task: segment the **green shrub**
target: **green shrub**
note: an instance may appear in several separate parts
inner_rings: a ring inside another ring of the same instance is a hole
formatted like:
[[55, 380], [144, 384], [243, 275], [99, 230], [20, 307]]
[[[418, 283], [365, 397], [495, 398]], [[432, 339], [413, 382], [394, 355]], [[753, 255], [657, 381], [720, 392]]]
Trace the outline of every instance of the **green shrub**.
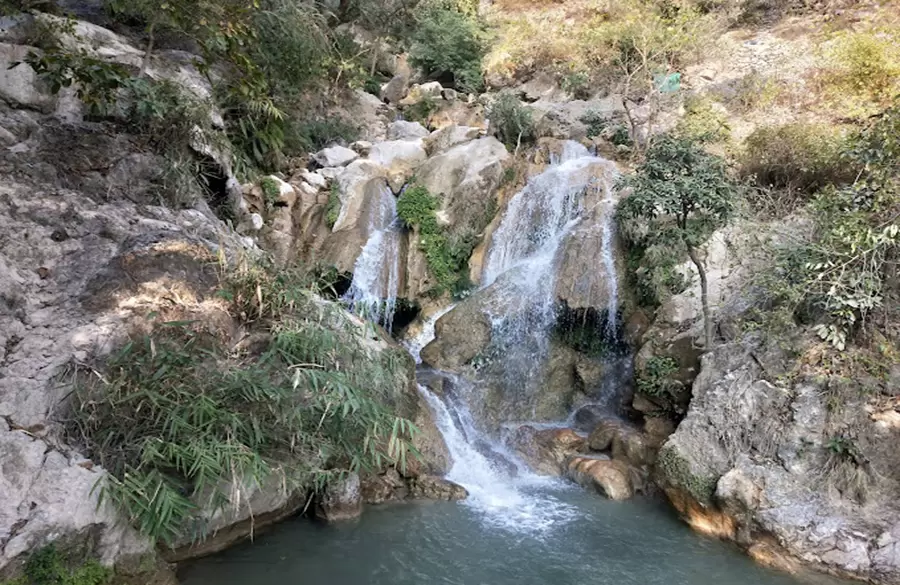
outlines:
[[405, 189], [398, 200], [397, 207], [398, 216], [408, 228], [417, 228], [419, 232], [419, 247], [425, 256], [429, 272], [438, 284], [433, 291], [436, 295], [446, 291], [454, 292], [458, 288], [460, 281], [465, 278], [464, 271], [471, 249], [464, 243], [455, 245], [449, 241], [444, 229], [438, 223], [436, 213], [440, 206], [440, 201], [423, 186], [413, 184]]
[[602, 136], [609, 125], [610, 121], [608, 116], [594, 110], [589, 110], [579, 119], [587, 127], [587, 136], [590, 138]]
[[777, 266], [778, 272], [790, 278], [775, 288], [774, 301], [787, 305], [785, 309], [814, 325], [819, 336], [840, 350], [846, 349], [860, 330], [871, 323], [872, 317], [883, 307], [890, 294], [887, 285], [895, 268], [896, 259], [900, 253], [900, 226], [896, 221], [900, 214], [900, 174], [895, 163], [900, 154], [897, 138], [900, 133], [900, 107], [884, 111], [850, 141], [842, 163], [859, 175], [852, 184], [826, 187], [817, 195], [810, 206], [816, 229], [811, 240], [783, 255]]
[[681, 383], [671, 379], [672, 375], [678, 371], [678, 363], [674, 358], [654, 356], [648, 359], [644, 367], [636, 378], [637, 390], [647, 396], [659, 398], [670, 396], [684, 387]]
[[804, 123], [792, 123], [782, 126], [769, 126], [759, 128], [746, 139], [744, 152], [741, 158], [742, 171], [747, 176], [754, 177], [757, 183], [764, 186], [794, 190], [811, 193], [825, 185], [845, 182], [854, 178], [856, 169], [840, 158], [846, 144], [846, 137], [840, 129], [827, 125]]
[[4, 585], [107, 585], [113, 579], [113, 572], [110, 568], [100, 565], [96, 559], [69, 559], [59, 552], [55, 544], [51, 544], [34, 551], [29, 555], [24, 567], [24, 574], [19, 578], [12, 581], [4, 582]]
[[[852, 106], [850, 114], [869, 114], [889, 104], [900, 88], [900, 37], [895, 30], [874, 31], [838, 33], [824, 51], [824, 64], [825, 70], [822, 81], [826, 84], [826, 88], [839, 103]], [[855, 98], [852, 104], [847, 98]]]
[[472, 92], [480, 90], [483, 85], [481, 69], [481, 63], [486, 51], [483, 32], [475, 20], [457, 11], [440, 8], [431, 8], [426, 10], [412, 36], [409, 55], [411, 64], [422, 69], [427, 75], [434, 78], [448, 75], [452, 76], [454, 84], [462, 90]]
[[340, 191], [337, 183], [336, 182], [331, 185], [328, 199], [325, 210], [325, 220], [326, 224], [329, 228], [333, 228], [339, 219], [342, 208], [342, 204], [340, 196]]
[[438, 105], [435, 99], [430, 96], [425, 96], [422, 100], [405, 108], [404, 115], [407, 120], [420, 122], [424, 126], [429, 127], [429, 120], [433, 113], [437, 111]]
[[498, 137], [509, 149], [517, 152], [521, 145], [534, 142], [537, 137], [531, 110], [520, 102], [512, 93], [501, 93], [488, 108], [487, 114], [491, 125], [496, 131]]
[[310, 152], [315, 152], [335, 143], [341, 142], [347, 144], [354, 142], [359, 137], [360, 129], [357, 125], [339, 116], [330, 116], [304, 120], [300, 119], [290, 119], [287, 123], [287, 136], [285, 150], [290, 155], [300, 155]]
[[140, 532], [168, 544], [183, 536], [204, 537], [207, 529], [200, 511], [215, 512], [228, 504], [231, 488], [265, 480], [278, 481], [291, 490], [320, 490], [346, 470], [378, 469], [395, 464], [404, 468], [414, 426], [393, 412], [408, 412], [411, 404], [406, 401], [405, 356], [398, 350], [375, 351], [361, 342], [360, 328], [335, 308], [310, 296], [305, 273], [288, 270], [274, 271], [247, 265], [230, 276], [221, 294], [245, 325], [264, 335], [262, 346], [236, 353], [231, 343], [189, 322], [157, 323], [147, 335], [136, 336], [105, 363], [103, 376], [85, 380], [76, 387], [72, 437], [85, 441], [89, 455], [111, 473], [101, 488], [101, 497], [115, 504]]
[[676, 132], [692, 140], [703, 142], [721, 142], [730, 139], [730, 128], [725, 114], [716, 108], [713, 102], [707, 98], [696, 96], [692, 96], [685, 101], [685, 116], [677, 123]]

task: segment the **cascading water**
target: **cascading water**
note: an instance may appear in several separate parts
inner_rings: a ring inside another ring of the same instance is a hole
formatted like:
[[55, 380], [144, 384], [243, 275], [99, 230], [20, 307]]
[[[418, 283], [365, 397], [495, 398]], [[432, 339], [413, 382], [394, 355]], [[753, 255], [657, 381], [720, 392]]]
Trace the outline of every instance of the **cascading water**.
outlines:
[[567, 140], [560, 154], [544, 172], [532, 178], [523, 190], [514, 196], [494, 236], [483, 272], [484, 287], [496, 284], [500, 287], [498, 300], [491, 309], [494, 332], [492, 338], [504, 360], [505, 375], [511, 387], [532, 390], [548, 354], [550, 331], [557, 319], [556, 283], [562, 248], [586, 214], [595, 210], [586, 208], [586, 201], [602, 207], [602, 248], [596, 252], [602, 256], [608, 279], [608, 326], [614, 335], [618, 299], [613, 254], [613, 213], [615, 206], [612, 187], [617, 174], [614, 164], [591, 154], [580, 144]]
[[614, 197], [614, 190], [607, 185], [604, 198], [602, 204], [604, 208], [602, 214], [602, 231], [601, 252], [606, 272], [606, 281], [608, 298], [607, 309], [607, 335], [613, 337], [617, 334], [618, 328], [617, 320], [618, 306], [618, 280], [615, 263], [613, 244], [615, 233], [615, 215], [616, 201]]
[[[557, 482], [532, 474], [522, 462], [504, 446], [479, 431], [468, 408], [468, 399], [475, 389], [472, 384], [456, 376], [440, 373], [452, 383], [452, 390], [446, 392], [442, 399], [421, 384], [417, 387], [434, 414], [436, 424], [446, 443], [452, 459], [452, 467], [445, 477], [463, 486], [470, 492], [464, 504], [481, 512], [480, 517], [486, 522], [494, 526], [514, 531], [526, 531], [537, 534], [574, 516], [575, 510], [547, 493], [538, 494], [534, 493], [550, 486], [559, 487]], [[435, 322], [453, 309], [455, 305], [449, 305], [426, 320], [420, 333], [405, 344], [417, 363], [421, 363], [420, 350], [435, 338]]]
[[396, 199], [391, 191], [385, 185], [379, 192], [378, 200], [372, 206], [367, 227], [368, 239], [355, 263], [351, 286], [344, 298], [351, 311], [367, 319], [381, 324], [390, 329], [396, 307], [400, 275], [400, 254], [401, 224], [397, 214]]

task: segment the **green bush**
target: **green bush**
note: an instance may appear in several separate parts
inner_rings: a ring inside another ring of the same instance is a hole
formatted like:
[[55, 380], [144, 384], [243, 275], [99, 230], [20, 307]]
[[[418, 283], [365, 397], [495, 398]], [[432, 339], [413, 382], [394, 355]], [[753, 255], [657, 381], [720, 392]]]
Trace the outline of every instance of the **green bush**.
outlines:
[[290, 119], [287, 123], [287, 135], [285, 149], [288, 154], [295, 155], [300, 155], [310, 152], [314, 152], [338, 142], [348, 144], [354, 142], [359, 136], [360, 131], [358, 125], [338, 116], [330, 116], [307, 119]]
[[744, 152], [741, 158], [741, 165], [744, 175], [755, 178], [758, 185], [811, 193], [825, 185], [845, 182], [855, 177], [856, 169], [840, 157], [846, 145], [846, 137], [841, 130], [833, 126], [798, 122], [780, 126], [768, 126], [759, 128], [746, 139]]
[[821, 338], [840, 350], [848, 348], [857, 333], [867, 326], [872, 327], [873, 316], [879, 313], [891, 297], [888, 285], [900, 250], [900, 226], [896, 221], [900, 214], [900, 174], [895, 163], [900, 154], [900, 108], [892, 108], [883, 112], [851, 139], [842, 159], [845, 166], [857, 173], [857, 179], [850, 184], [824, 187], [809, 205], [816, 229], [810, 240], [782, 255], [776, 266], [776, 273], [783, 276], [767, 289], [772, 302], [779, 303], [787, 311], [813, 325]]
[[236, 352], [231, 343], [189, 322], [157, 323], [147, 335], [135, 337], [102, 366], [104, 376], [84, 380], [76, 389], [72, 438], [85, 441], [88, 454], [111, 473], [101, 490], [101, 498], [113, 502], [143, 535], [168, 543], [185, 536], [205, 537], [206, 529], [201, 511], [214, 512], [228, 504], [231, 487], [256, 482], [276, 480], [292, 490], [320, 490], [346, 470], [381, 469], [386, 465], [405, 466], [414, 426], [393, 412], [407, 412], [405, 354], [392, 350], [377, 352], [362, 343], [358, 325], [307, 292], [307, 276], [287, 269], [275, 272], [248, 265], [230, 276], [220, 296], [230, 300], [231, 311], [266, 340], [255, 349]]
[[398, 215], [408, 228], [417, 228], [419, 232], [419, 246], [425, 256], [429, 272], [438, 284], [431, 293], [438, 294], [447, 291], [452, 292], [457, 291], [467, 278], [465, 271], [466, 265], [473, 246], [470, 242], [461, 241], [451, 242], [442, 226], [437, 221], [436, 213], [440, 206], [440, 201], [423, 186], [414, 184], [405, 189], [398, 200], [397, 207]]
[[406, 120], [420, 122], [424, 127], [429, 127], [429, 120], [432, 115], [439, 107], [435, 99], [430, 96], [425, 96], [422, 100], [405, 108], [403, 112]]
[[4, 581], [2, 585], [107, 585], [113, 579], [113, 572], [110, 568], [102, 566], [94, 559], [67, 559], [53, 543], [34, 551], [29, 555], [24, 567], [24, 573], [20, 578], [10, 581]]
[[329, 228], [333, 228], [339, 219], [342, 208], [342, 204], [340, 196], [340, 191], [336, 182], [331, 185], [328, 199], [325, 210], [325, 220], [326, 224]]
[[537, 137], [531, 110], [520, 102], [512, 93], [501, 93], [488, 108], [487, 114], [491, 125], [496, 131], [498, 138], [511, 150], [517, 151], [521, 145], [532, 143]]
[[703, 142], [721, 142], [730, 139], [730, 128], [725, 114], [716, 108], [713, 102], [707, 98], [692, 96], [685, 101], [685, 116], [677, 123], [676, 132], [692, 140]]
[[900, 89], [900, 35], [894, 30], [868, 31], [838, 33], [824, 51], [824, 62], [825, 72], [822, 79], [830, 93], [840, 102], [849, 105], [848, 98], [855, 98], [850, 114], [869, 114], [888, 105]]
[[465, 91], [478, 91], [483, 87], [481, 63], [486, 51], [486, 45], [483, 38], [484, 34], [479, 25], [474, 19], [457, 11], [440, 8], [428, 8], [422, 16], [411, 38], [410, 57], [411, 64], [422, 69], [428, 76], [434, 78], [451, 75], [455, 86]]

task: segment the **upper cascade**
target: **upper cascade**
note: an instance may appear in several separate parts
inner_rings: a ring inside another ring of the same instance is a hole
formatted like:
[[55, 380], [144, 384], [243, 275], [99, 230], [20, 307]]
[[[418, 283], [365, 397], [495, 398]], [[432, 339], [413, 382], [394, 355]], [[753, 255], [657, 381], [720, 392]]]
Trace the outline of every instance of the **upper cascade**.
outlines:
[[352, 311], [361, 316], [390, 328], [396, 307], [400, 280], [400, 257], [401, 223], [397, 214], [396, 198], [386, 185], [379, 192], [370, 212], [367, 226], [368, 238], [355, 264], [351, 286], [345, 297]]
[[[601, 258], [606, 272], [605, 285], [608, 290], [608, 313], [614, 333], [618, 286], [613, 257], [614, 186], [618, 173], [614, 163], [592, 154], [578, 142], [566, 141], [547, 169], [529, 180], [526, 186], [512, 198], [492, 241], [483, 272], [483, 285], [495, 289], [489, 309], [493, 324], [493, 341], [503, 347], [508, 372], [524, 383], [536, 378], [534, 369], [542, 366], [547, 353], [550, 330], [557, 318], [557, 281], [565, 246], [576, 229], [600, 230], [603, 236], [596, 239], [598, 249], [591, 250], [593, 258]], [[581, 225], [589, 215], [595, 218], [588, 226]]]

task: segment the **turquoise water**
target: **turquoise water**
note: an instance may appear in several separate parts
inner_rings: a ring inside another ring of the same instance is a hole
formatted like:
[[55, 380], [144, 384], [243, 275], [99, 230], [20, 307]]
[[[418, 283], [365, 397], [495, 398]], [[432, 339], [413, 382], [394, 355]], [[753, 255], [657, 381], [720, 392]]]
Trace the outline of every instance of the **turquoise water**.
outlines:
[[[795, 578], [760, 567], [729, 545], [693, 534], [662, 502], [640, 499], [618, 504], [575, 488], [555, 486], [533, 495], [573, 512], [551, 526], [540, 529], [486, 521], [484, 510], [464, 503], [435, 502], [369, 507], [359, 521], [341, 525], [320, 525], [298, 517], [248, 543], [183, 568], [181, 575], [183, 585], [411, 585], [415, 584], [492, 585], [798, 585]], [[822, 577], [816, 577], [812, 584], [837, 583]]]

